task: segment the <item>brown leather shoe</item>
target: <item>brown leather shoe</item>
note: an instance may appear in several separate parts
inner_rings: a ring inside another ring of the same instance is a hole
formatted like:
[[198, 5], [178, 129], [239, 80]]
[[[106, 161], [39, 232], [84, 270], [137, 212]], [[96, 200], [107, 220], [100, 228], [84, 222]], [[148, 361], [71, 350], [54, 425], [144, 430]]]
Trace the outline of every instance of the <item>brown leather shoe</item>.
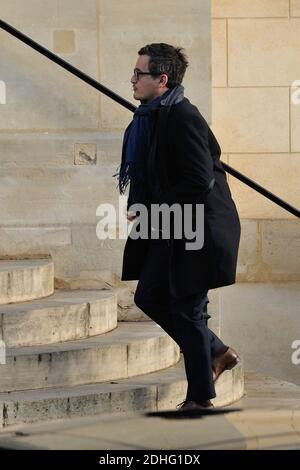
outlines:
[[227, 351], [216, 357], [212, 360], [213, 378], [214, 382], [217, 382], [216, 381], [225, 370], [229, 370], [236, 366], [240, 361], [241, 360], [237, 353], [234, 349], [229, 347]]
[[201, 410], [206, 410], [214, 408], [214, 405], [210, 402], [212, 401], [208, 400], [204, 402], [199, 403], [194, 401], [189, 400], [185, 400], [185, 401], [177, 405], [177, 408], [180, 407], [178, 411], [182, 411]]

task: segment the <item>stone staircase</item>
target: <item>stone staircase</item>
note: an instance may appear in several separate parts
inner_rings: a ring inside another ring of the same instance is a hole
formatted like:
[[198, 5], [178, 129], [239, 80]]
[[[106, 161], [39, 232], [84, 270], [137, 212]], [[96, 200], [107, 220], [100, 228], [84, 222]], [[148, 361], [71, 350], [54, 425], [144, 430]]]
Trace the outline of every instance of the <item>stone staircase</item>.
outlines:
[[[160, 327], [151, 321], [128, 321], [118, 322], [118, 291], [113, 289], [65, 290], [54, 289], [54, 263], [49, 257], [42, 259], [20, 260], [0, 260], [0, 338], [6, 346], [6, 364], [0, 364], [0, 403], [1, 417], [0, 426], [79, 416], [94, 415], [109, 411], [113, 412], [170, 409], [185, 398], [186, 383], [183, 363], [178, 346]], [[234, 369], [223, 374], [217, 385], [216, 405], [226, 405], [242, 397], [244, 391], [243, 368], [242, 363]]]

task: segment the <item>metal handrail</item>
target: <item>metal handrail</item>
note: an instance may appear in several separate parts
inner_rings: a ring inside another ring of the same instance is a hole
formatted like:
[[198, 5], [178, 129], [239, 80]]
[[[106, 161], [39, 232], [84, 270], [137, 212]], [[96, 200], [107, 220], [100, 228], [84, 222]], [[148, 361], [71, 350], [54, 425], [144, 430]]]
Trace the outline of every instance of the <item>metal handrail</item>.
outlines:
[[[137, 109], [133, 104], [92, 78], [80, 70], [64, 60], [52, 52], [2, 20], [0, 20], [0, 28], [1, 28], [15, 37], [35, 50], [63, 68], [79, 78], [91, 86], [107, 96], [127, 109], [133, 112]], [[299, 210], [255, 182], [249, 178], [223, 162], [221, 162], [224, 170], [242, 182], [258, 192], [276, 204], [297, 217], [300, 218], [300, 212]]]

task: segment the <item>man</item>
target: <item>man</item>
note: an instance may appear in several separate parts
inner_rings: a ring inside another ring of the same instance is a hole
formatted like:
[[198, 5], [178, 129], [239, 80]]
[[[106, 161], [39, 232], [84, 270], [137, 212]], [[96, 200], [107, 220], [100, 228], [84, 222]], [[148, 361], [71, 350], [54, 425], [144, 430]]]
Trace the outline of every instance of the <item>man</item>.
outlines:
[[[187, 59], [181, 48], [162, 43], [154, 43], [139, 49], [139, 55], [131, 81], [135, 99], [142, 102], [125, 132], [120, 170], [118, 175], [120, 193], [124, 194], [126, 187], [130, 182], [130, 188], [127, 207], [127, 218], [134, 222], [135, 231], [139, 222], [139, 213], [129, 209], [136, 203], [144, 204], [149, 210], [153, 204], [179, 205], [184, 215], [185, 206], [191, 208], [194, 227], [196, 222], [197, 205], [204, 204], [204, 245], [198, 249], [187, 249], [185, 233], [181, 238], [175, 237], [173, 232], [166, 240], [162, 229], [156, 227], [156, 238], [133, 238], [129, 234], [124, 251], [122, 280], [139, 280], [134, 298], [136, 305], [163, 328], [179, 345], [183, 353], [188, 384], [186, 399], [181, 408], [188, 409], [207, 409], [213, 406], [210, 399], [216, 397], [214, 383], [223, 371], [233, 367], [240, 361], [235, 351], [227, 346], [207, 327], [204, 314], [208, 301], [208, 289], [234, 284], [240, 233], [240, 221], [226, 179], [225, 172], [220, 161], [221, 150], [217, 141], [204, 118], [183, 94], [184, 89], [181, 83], [188, 64]], [[153, 222], [150, 217], [149, 228], [152, 234]]]

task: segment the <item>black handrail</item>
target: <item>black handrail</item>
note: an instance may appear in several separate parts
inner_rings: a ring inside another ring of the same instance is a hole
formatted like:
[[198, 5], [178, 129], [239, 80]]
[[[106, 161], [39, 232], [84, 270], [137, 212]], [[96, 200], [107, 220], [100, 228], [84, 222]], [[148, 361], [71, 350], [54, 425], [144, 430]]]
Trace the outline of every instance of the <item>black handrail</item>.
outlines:
[[[99, 91], [115, 101], [127, 109], [133, 112], [137, 109], [134, 105], [95, 80], [86, 74], [47, 49], [2, 20], [0, 20], [0, 27], [41, 54], [90, 85]], [[277, 196], [247, 177], [225, 163], [223, 161], [222, 163], [224, 170], [264, 196], [292, 214], [299, 218], [300, 218], [300, 211], [281, 199]]]

